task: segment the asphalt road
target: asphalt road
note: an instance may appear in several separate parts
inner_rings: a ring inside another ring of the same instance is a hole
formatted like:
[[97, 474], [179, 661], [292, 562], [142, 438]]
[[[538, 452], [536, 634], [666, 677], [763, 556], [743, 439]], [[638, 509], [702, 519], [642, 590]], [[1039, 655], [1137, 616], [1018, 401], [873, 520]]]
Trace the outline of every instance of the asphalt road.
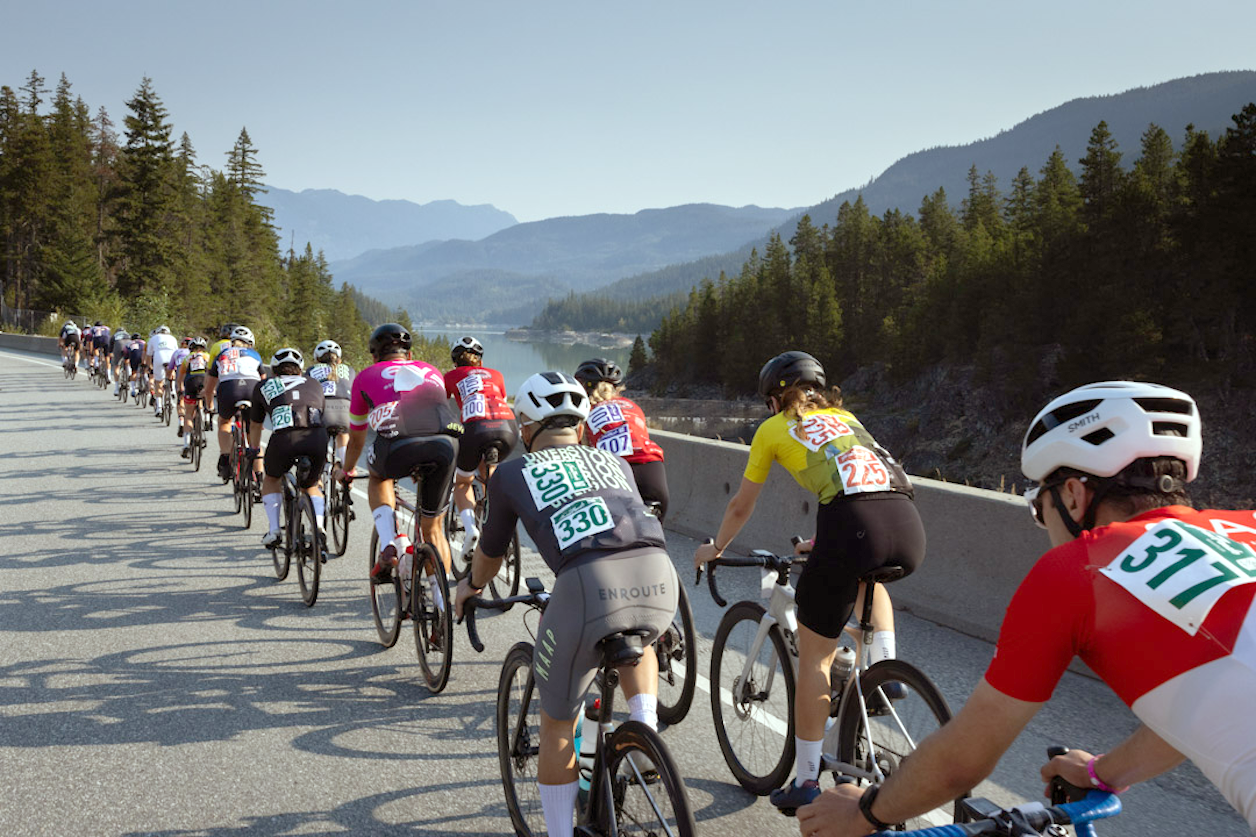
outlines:
[[[427, 693], [407, 631], [394, 649], [381, 649], [372, 624], [365, 580], [370, 520], [361, 497], [348, 555], [327, 565], [317, 606], [304, 608], [294, 576], [278, 583], [260, 542], [264, 522], [244, 532], [226, 488], [212, 475], [213, 441], [199, 474], [180, 458], [174, 432], [90, 385], [85, 376], [66, 382], [55, 360], [0, 351], [0, 835], [154, 835], [509, 834], [494, 746], [493, 703], [501, 658], [525, 632], [520, 609], [480, 622], [488, 650], [477, 656], [459, 632], [451, 683], [441, 695]], [[1069, 673], [1048, 705], [979, 792], [1005, 803], [1039, 798], [1037, 771], [1048, 745], [1059, 742], [1101, 752], [1133, 729], [1133, 717], [1100, 682]], [[706, 834], [794, 835], [797, 825], [739, 788], [726, 769], [713, 735], [708, 694], [700, 690], [687, 720], [662, 732], [683, 772], [700, 828]], [[1127, 793], [1125, 813], [1099, 830], [1104, 835], [1247, 834], [1242, 821], [1197, 771], [1187, 766]], [[898, 619], [900, 655], [926, 669], [957, 708], [980, 677], [992, 650], [986, 643], [900, 612]], [[689, 588], [700, 632], [703, 674], [720, 612], [705, 591]], [[720, 585], [729, 601], [754, 596], [759, 579], [723, 570]], [[669, 547], [679, 568], [689, 567], [696, 542], [670, 534]], [[538, 556], [525, 554], [525, 573], [543, 574]]]

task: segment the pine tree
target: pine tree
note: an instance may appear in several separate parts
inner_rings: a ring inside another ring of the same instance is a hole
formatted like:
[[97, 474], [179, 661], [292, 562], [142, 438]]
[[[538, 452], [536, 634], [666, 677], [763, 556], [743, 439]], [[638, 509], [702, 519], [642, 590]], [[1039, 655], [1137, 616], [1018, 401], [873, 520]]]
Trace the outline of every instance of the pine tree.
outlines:
[[640, 333], [635, 338], [630, 354], [628, 364], [628, 376], [633, 377], [641, 373], [648, 364], [648, 360], [645, 343]]

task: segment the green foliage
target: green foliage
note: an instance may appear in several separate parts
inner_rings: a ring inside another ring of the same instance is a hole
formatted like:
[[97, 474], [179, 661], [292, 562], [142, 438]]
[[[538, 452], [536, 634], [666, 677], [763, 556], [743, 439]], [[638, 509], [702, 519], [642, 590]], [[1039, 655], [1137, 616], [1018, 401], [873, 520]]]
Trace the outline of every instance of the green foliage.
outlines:
[[86, 103], [72, 96], [69, 82], [62, 76], [47, 114], [39, 113], [47, 94], [43, 79], [33, 72], [18, 94], [0, 86], [0, 270], [7, 304], [46, 311], [65, 312], [146, 333], [164, 324], [179, 334], [215, 335], [222, 321], [241, 322], [252, 328], [264, 356], [287, 344], [309, 353], [318, 342], [329, 337], [343, 345], [345, 360], [359, 368], [370, 360], [365, 347], [370, 328], [364, 310], [383, 311], [386, 319], [409, 318], [347, 288], [335, 289], [326, 260], [307, 245], [304, 252], [280, 255], [269, 208], [258, 204], [264, 172], [246, 129], [227, 154], [228, 168], [222, 173], [199, 165], [190, 138], [184, 133], [176, 144], [165, 107], [147, 77], [129, 101], [122, 147], [103, 107], [94, 119]]
[[912, 376], [940, 359], [973, 364], [1010, 399], [1028, 401], [1079, 383], [1120, 377], [1151, 378], [1188, 387], [1207, 382], [1251, 386], [1256, 373], [1256, 296], [1250, 289], [1251, 264], [1256, 263], [1256, 107], [1255, 102], [1233, 117], [1234, 124], [1217, 142], [1190, 126], [1179, 156], [1163, 130], [1151, 124], [1141, 138], [1140, 156], [1128, 171], [1104, 122], [1093, 129], [1078, 181], [1057, 146], [1035, 178], [1023, 167], [1004, 196], [993, 176], [969, 169], [967, 194], [956, 214], [941, 190], [923, 199], [917, 218], [894, 210], [873, 217], [861, 199], [841, 204], [834, 227], [817, 227], [804, 215], [787, 247], [774, 235], [762, 255], [753, 250], [736, 278], [702, 283], [668, 313], [650, 339], [657, 392], [717, 385], [730, 395], [753, 393], [758, 365], [780, 351], [797, 347], [814, 353], [837, 381], [860, 366], [882, 362], [898, 377]]

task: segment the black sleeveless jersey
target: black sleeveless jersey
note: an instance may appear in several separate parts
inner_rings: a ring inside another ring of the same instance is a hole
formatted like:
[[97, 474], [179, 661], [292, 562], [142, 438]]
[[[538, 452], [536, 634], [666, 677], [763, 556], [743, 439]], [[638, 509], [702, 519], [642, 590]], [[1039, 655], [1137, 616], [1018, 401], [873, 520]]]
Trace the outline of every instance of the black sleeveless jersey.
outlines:
[[322, 413], [324, 406], [324, 394], [321, 382], [305, 376], [277, 376], [257, 383], [252, 392], [250, 417], [253, 422], [261, 422], [269, 415], [273, 432], [322, 426]]

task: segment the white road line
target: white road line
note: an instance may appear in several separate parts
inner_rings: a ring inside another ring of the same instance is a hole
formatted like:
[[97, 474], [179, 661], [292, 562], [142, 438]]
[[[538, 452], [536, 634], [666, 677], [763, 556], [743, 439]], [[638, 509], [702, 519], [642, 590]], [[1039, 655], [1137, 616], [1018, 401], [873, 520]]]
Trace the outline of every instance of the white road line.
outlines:
[[63, 369], [62, 364], [49, 362], [26, 357], [22, 355], [13, 353], [8, 351], [0, 351], [0, 354], [9, 357], [27, 362], [50, 367], [56, 369]]

